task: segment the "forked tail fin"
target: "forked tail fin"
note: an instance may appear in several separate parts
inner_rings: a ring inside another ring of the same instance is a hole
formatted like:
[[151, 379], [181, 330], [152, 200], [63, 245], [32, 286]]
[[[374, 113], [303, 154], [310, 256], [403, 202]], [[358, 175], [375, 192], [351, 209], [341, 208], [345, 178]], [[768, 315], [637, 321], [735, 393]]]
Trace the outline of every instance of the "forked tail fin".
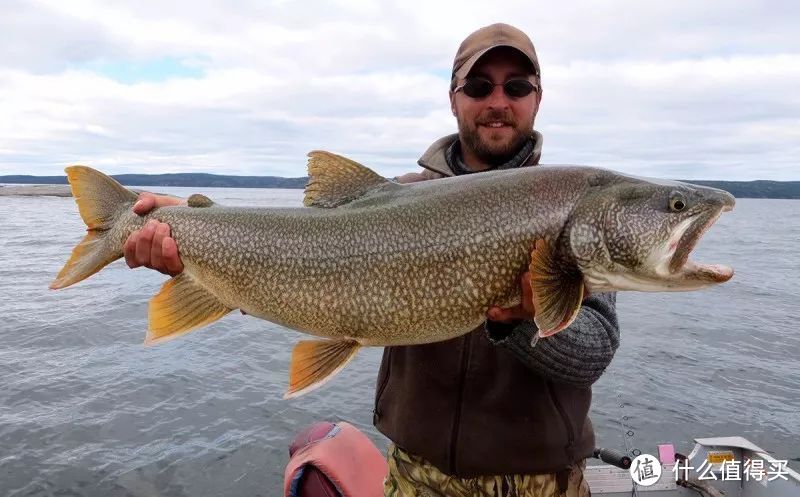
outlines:
[[108, 235], [110, 229], [122, 213], [128, 210], [138, 198], [137, 194], [125, 188], [114, 179], [94, 169], [83, 166], [72, 166], [65, 168], [73, 196], [78, 206], [80, 214], [87, 227], [87, 234], [73, 250], [70, 258], [49, 287], [53, 289], [64, 288], [87, 278], [115, 260], [123, 256], [122, 247], [118, 240], [112, 240]]

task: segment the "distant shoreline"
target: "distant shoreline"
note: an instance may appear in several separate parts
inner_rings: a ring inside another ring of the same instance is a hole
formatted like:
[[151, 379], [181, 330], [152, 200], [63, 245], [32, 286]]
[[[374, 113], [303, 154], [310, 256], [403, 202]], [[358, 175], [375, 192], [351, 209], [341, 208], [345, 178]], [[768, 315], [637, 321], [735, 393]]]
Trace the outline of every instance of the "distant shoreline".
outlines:
[[10, 186], [0, 185], [0, 196], [46, 196], [67, 197], [71, 197], [71, 193], [70, 188], [66, 185], [37, 185], [15, 186]]
[[[220, 175], [201, 173], [177, 173], [175, 174], [133, 174], [111, 175], [114, 179], [124, 185], [167, 187], [212, 187], [235, 188], [274, 188], [303, 189], [308, 181], [307, 177], [290, 178], [271, 176], [242, 176]], [[20, 184], [67, 185], [67, 180], [65, 176], [0, 175], [0, 184]]]
[[[290, 178], [267, 176], [237, 176], [191, 173], [153, 175], [139, 174], [113, 175], [115, 179], [124, 185], [135, 185], [139, 187], [182, 187], [249, 188], [304, 189], [308, 181], [308, 177]], [[766, 180], [742, 181], [699, 180], [678, 180], [726, 190], [738, 198], [800, 199], [800, 181], [770, 181]], [[71, 196], [65, 176], [42, 176], [14, 175], [12, 176], [0, 176], [0, 183], [13, 184], [23, 184], [27, 186], [0, 186], [0, 196], [20, 195], [33, 196]]]
[[[72, 196], [69, 185], [36, 184], [38, 185], [11, 186], [7, 185], [0, 185], [0, 197], [7, 196], [43, 196], [68, 197]], [[141, 189], [132, 189], [133, 192], [139, 193]]]

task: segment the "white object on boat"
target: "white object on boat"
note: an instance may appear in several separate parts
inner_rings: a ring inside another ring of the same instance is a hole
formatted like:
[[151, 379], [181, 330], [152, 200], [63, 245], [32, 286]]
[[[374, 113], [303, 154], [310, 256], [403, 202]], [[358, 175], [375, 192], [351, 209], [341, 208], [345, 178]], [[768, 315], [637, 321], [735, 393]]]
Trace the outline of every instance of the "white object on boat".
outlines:
[[[687, 466], [688, 485], [700, 485], [690, 489], [676, 483], [675, 463], [661, 462], [662, 468], [661, 476], [655, 484], [648, 486], [636, 485], [636, 493], [648, 497], [718, 496], [733, 497], [800, 497], [800, 473], [789, 468], [770, 454], [743, 437], [695, 438], [696, 445], [685, 461], [680, 463], [680, 477], [684, 474], [683, 468]], [[630, 471], [609, 465], [592, 465], [586, 467], [585, 474], [593, 496], [612, 497], [629, 497], [635, 494]], [[723, 479], [723, 466], [738, 463], [740, 470], [738, 479], [730, 478]], [[763, 467], [764, 474], [762, 478], [746, 477], [742, 466], [749, 460], [748, 465], [754, 468]]]

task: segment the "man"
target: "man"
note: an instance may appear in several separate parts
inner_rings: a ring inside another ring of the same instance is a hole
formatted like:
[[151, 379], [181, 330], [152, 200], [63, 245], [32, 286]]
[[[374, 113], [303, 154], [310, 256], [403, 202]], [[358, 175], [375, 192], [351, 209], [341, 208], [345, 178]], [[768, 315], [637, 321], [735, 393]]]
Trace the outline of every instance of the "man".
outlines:
[[[583, 477], [584, 460], [594, 449], [594, 434], [588, 415], [592, 386], [612, 360], [619, 338], [613, 293], [588, 296], [576, 320], [569, 328], [530, 347], [531, 338], [535, 332], [529, 276], [522, 275], [522, 304], [509, 309], [491, 308], [485, 325], [462, 337], [434, 344], [386, 348], [378, 377], [374, 414], [374, 425], [393, 442], [388, 453], [390, 471], [384, 489], [386, 496], [516, 496], [523, 497], [588, 496], [590, 491]], [[457, 120], [459, 133], [435, 141], [418, 162], [424, 170], [396, 178], [404, 183], [484, 171], [538, 165], [543, 137], [532, 128], [542, 95], [540, 66], [532, 42], [522, 31], [505, 24], [493, 24], [474, 32], [463, 41], [454, 60], [450, 90], [451, 109]], [[125, 256], [130, 267], [149, 266], [173, 276], [183, 270], [174, 241], [169, 236], [169, 226], [153, 221], [126, 241]], [[172, 205], [181, 201], [144, 194], [134, 210], [141, 215], [156, 206]]]
[[[582, 496], [590, 494], [581, 472], [594, 447], [594, 433], [587, 415], [591, 398], [591, 387], [610, 362], [619, 343], [614, 294], [593, 295], [585, 300], [575, 324], [531, 348], [530, 341], [535, 332], [528, 280], [523, 277], [523, 304], [511, 309], [489, 309], [487, 325], [455, 340], [425, 345], [386, 348], [379, 375], [374, 416], [374, 425], [394, 443], [389, 450], [390, 474], [385, 483], [385, 495], [524, 496]], [[458, 122], [458, 134], [445, 137], [432, 144], [418, 162], [425, 170], [399, 177], [397, 181], [406, 182], [539, 164], [542, 136], [532, 129], [542, 96], [540, 67], [532, 42], [522, 31], [504, 24], [492, 24], [473, 33], [463, 41], [454, 59], [450, 89], [451, 109]]]

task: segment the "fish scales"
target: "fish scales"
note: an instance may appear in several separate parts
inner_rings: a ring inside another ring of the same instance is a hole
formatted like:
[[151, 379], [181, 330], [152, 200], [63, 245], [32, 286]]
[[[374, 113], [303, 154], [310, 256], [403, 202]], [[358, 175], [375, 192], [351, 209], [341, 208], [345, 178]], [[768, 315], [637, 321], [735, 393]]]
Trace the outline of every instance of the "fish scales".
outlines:
[[[366, 345], [402, 345], [442, 340], [463, 334], [481, 323], [490, 305], [509, 305], [519, 302], [519, 274], [524, 271], [534, 239], [555, 237], [564, 226], [573, 198], [552, 193], [565, 184], [563, 174], [545, 168], [536, 178], [511, 170], [480, 187], [463, 188], [472, 183], [457, 179], [441, 185], [420, 183], [381, 201], [332, 209], [274, 209], [169, 207], [156, 210], [144, 218], [132, 215], [118, 238], [123, 239], [152, 218], [169, 224], [187, 271], [229, 307], [321, 337], [351, 337]], [[576, 177], [573, 194], [580, 193], [580, 177]], [[544, 205], [551, 216], [541, 212]]]

